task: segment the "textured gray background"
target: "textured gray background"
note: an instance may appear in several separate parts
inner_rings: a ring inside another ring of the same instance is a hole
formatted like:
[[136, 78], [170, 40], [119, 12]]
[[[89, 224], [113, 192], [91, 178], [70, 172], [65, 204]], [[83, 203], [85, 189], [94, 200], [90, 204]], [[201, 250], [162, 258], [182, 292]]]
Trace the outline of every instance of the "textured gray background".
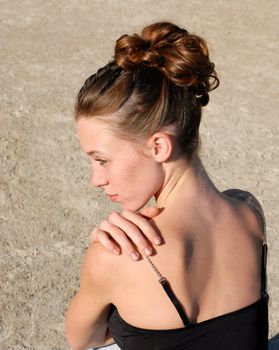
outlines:
[[269, 251], [270, 337], [279, 331], [279, 311], [278, 238], [279, 228], [278, 221], [279, 131], [277, 99], [278, 90], [278, 1], [242, 0], [134, 1], [64, 0], [58, 1], [28, 0], [1, 0], [0, 5], [0, 90], [0, 233], [0, 349], [36, 349], [41, 350], [68, 349], [63, 333], [64, 314], [67, 304], [77, 288], [80, 263], [91, 229], [113, 209], [99, 191], [88, 188], [90, 166], [81, 152], [75, 133], [73, 118], [73, 106], [76, 93], [85, 79], [112, 58], [115, 40], [122, 34], [139, 31], [143, 26], [159, 20], [170, 20], [206, 38], [221, 81], [220, 87], [211, 94], [211, 102], [204, 112], [201, 130], [202, 144], [202, 157], [209, 173], [220, 190], [233, 187], [246, 189], [254, 193], [263, 204], [267, 219]]

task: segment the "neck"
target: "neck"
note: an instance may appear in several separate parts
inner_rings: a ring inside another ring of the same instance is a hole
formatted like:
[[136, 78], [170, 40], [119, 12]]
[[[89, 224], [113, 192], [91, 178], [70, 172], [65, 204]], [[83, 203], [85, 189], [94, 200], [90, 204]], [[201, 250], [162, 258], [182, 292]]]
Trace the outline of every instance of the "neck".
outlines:
[[186, 202], [191, 203], [194, 201], [208, 200], [219, 193], [207, 174], [203, 166], [201, 161], [197, 155], [194, 155], [191, 161], [187, 161], [187, 159], [183, 158], [165, 164], [165, 178], [164, 183], [159, 192], [155, 196], [158, 207], [165, 207], [174, 201], [178, 198], [183, 198]]

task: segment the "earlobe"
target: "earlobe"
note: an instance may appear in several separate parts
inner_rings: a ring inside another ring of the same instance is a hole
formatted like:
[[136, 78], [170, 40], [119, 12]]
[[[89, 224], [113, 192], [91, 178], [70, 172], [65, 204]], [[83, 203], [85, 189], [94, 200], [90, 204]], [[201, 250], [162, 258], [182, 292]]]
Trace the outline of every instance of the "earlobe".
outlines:
[[166, 133], [161, 132], [157, 132], [159, 133], [156, 133], [151, 137], [152, 149], [153, 156], [156, 161], [161, 163], [162, 162], [166, 162], [170, 157], [172, 153], [173, 149], [173, 142], [170, 135]]

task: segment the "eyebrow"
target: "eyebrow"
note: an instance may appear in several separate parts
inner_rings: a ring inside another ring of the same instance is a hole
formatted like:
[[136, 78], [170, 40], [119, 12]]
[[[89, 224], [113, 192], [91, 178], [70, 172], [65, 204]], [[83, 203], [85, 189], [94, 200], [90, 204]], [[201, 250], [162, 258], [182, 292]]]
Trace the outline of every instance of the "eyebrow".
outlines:
[[105, 154], [99, 151], [93, 150], [89, 151], [85, 153], [90, 156], [99, 155], [103, 155]]

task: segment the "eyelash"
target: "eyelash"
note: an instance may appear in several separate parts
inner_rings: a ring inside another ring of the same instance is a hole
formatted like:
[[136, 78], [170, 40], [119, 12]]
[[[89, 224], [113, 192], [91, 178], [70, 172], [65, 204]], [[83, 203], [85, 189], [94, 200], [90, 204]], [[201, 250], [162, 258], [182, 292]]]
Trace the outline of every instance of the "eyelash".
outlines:
[[100, 165], [104, 165], [107, 161], [106, 160], [98, 159], [94, 159], [98, 162], [99, 162]]

